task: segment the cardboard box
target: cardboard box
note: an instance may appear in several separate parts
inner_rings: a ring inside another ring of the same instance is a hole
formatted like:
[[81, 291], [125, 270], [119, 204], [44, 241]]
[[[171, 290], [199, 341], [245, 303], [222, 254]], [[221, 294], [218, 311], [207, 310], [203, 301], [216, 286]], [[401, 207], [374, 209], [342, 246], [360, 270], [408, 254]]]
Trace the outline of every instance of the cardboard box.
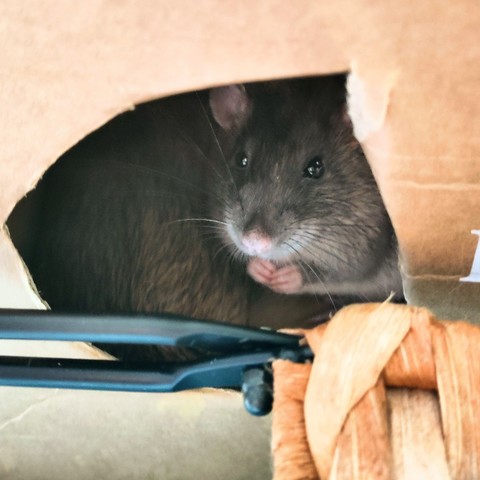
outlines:
[[[234, 82], [344, 71], [350, 70], [350, 113], [385, 200], [400, 242], [405, 293], [409, 302], [431, 308], [440, 318], [463, 318], [478, 322], [480, 309], [479, 263], [480, 193], [480, 11], [475, 0], [409, 2], [353, 0], [283, 2], [279, 0], [251, 1], [131, 0], [99, 0], [47, 2], [4, 0], [0, 6], [0, 40], [2, 47], [0, 78], [0, 224], [5, 221], [17, 201], [34, 186], [44, 171], [68, 148], [117, 114], [142, 101], [178, 92]], [[0, 234], [0, 307], [46, 308], [35, 292], [5, 229]], [[12, 424], [21, 425], [28, 416], [35, 415], [38, 423], [27, 441], [21, 431], [11, 445], [28, 441], [40, 448], [44, 422], [55, 421], [35, 407], [39, 392], [1, 390], [4, 436]], [[243, 415], [237, 399], [192, 394], [188, 409], [196, 409], [199, 402], [221, 402], [221, 411]], [[12, 460], [0, 452], [0, 467], [7, 478], [18, 478], [19, 458]], [[206, 445], [204, 437], [197, 437], [205, 425], [199, 422], [193, 431], [189, 452]], [[128, 399], [118, 396], [113, 403], [114, 415], [128, 414]], [[135, 400], [145, 407], [145, 415], [153, 415], [155, 399], [140, 396]], [[211, 416], [217, 423], [216, 439], [229, 434], [221, 417]], [[259, 422], [242, 430], [243, 439], [257, 438]], [[241, 471], [234, 467], [228, 478], [266, 478]], [[89, 393], [86, 397], [94, 404], [106, 395]], [[89, 478], [78, 462], [77, 478]], [[123, 475], [120, 467], [116, 478], [146, 478]], [[257, 447], [267, 465], [266, 448]], [[106, 422], [95, 424], [94, 429], [109, 428]], [[108, 445], [108, 437], [97, 438], [100, 445]], [[57, 456], [51, 462], [68, 464]], [[25, 401], [25, 410], [17, 410], [20, 403]], [[236, 452], [245, 452], [243, 443]], [[240, 456], [245, 463], [252, 457]]]

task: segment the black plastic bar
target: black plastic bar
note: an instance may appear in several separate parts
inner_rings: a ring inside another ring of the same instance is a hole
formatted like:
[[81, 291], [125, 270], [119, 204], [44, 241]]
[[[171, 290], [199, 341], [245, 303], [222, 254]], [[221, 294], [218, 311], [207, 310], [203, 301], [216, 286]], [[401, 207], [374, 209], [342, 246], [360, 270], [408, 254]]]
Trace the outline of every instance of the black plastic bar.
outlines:
[[202, 362], [171, 366], [167, 365], [161, 371], [158, 366], [148, 365], [126, 366], [116, 361], [82, 360], [12, 357], [0, 357], [0, 385], [6, 386], [107, 390], [150, 392], [171, 392], [195, 388], [211, 387], [220, 388], [240, 388], [242, 384], [242, 376], [246, 368], [263, 365], [270, 362], [279, 353], [273, 350], [256, 353], [232, 356]]
[[189, 318], [165, 314], [102, 315], [86, 314], [65, 314], [49, 311], [27, 310], [0, 310], [0, 339], [71, 341], [82, 341], [98, 343], [141, 344], [198, 348], [209, 352], [210, 357], [187, 363], [132, 364], [121, 361], [61, 359], [0, 356], [0, 385], [7, 386], [156, 392], [170, 392], [200, 387], [241, 388], [244, 371], [250, 368], [264, 366], [279, 357], [302, 361], [313, 356], [309, 348], [300, 346], [299, 337], [272, 331], [242, 327], [220, 323], [193, 320]]
[[210, 349], [218, 351], [246, 351], [264, 347], [275, 347], [294, 348], [298, 347], [298, 337], [267, 330], [242, 327], [216, 322], [193, 320], [186, 317], [163, 314], [102, 315], [88, 314], [64, 314], [50, 311], [28, 310], [0, 310], [0, 339], [71, 341], [81, 341], [97, 343], [136, 344], [146, 344]]

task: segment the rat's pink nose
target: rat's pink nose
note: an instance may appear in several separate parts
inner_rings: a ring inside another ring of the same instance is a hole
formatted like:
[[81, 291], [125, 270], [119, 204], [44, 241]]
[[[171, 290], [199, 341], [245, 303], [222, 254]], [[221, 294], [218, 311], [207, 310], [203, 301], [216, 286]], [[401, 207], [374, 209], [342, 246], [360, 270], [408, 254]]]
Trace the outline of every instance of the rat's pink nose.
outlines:
[[242, 244], [249, 255], [255, 255], [267, 252], [272, 246], [272, 239], [268, 236], [256, 230], [245, 233], [241, 238]]

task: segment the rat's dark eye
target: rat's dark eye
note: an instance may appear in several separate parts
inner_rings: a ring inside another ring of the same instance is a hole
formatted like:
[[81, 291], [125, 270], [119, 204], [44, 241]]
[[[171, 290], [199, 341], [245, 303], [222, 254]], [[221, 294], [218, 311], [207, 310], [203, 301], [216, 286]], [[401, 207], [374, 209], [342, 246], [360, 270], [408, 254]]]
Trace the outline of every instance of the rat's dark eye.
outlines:
[[303, 176], [309, 178], [317, 179], [321, 177], [324, 173], [325, 169], [322, 159], [318, 156], [316, 156], [309, 161], [306, 167], [303, 172]]
[[237, 166], [239, 168], [246, 168], [248, 165], [248, 158], [246, 153], [244, 152], [240, 152], [236, 154], [235, 159], [235, 166]]

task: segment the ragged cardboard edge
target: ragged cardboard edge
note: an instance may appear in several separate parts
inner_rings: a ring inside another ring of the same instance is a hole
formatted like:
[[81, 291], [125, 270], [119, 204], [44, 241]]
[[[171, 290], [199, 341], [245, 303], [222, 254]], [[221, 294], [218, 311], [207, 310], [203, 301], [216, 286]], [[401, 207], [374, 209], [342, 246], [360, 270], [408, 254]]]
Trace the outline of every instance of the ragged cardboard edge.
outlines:
[[[92, 116], [87, 118], [84, 123], [73, 128], [69, 136], [65, 138], [54, 148], [47, 149], [37, 156], [36, 167], [30, 171], [23, 184], [17, 185], [14, 192], [15, 201], [6, 203], [5, 209], [0, 208], [0, 214], [1, 218], [0, 223], [5, 228], [8, 218], [18, 203], [37, 187], [46, 172], [57, 162], [60, 157], [80, 143], [91, 134], [99, 129], [118, 116], [128, 111], [134, 110], [138, 104], [143, 102], [132, 103], [131, 99], [119, 99], [120, 106], [110, 108], [95, 112]], [[157, 98], [162, 98], [162, 96], [156, 97], [151, 96], [150, 100]], [[2, 203], [0, 207], [5, 207]]]
[[[379, 153], [376, 149], [381, 148], [380, 155], [389, 155], [388, 140], [388, 135], [381, 135], [381, 142], [379, 148], [378, 137], [374, 142], [377, 147], [370, 148], [371, 144], [368, 141], [370, 137], [385, 127], [391, 96], [399, 75], [397, 68], [384, 66], [380, 71], [378, 67], [361, 66], [358, 61], [353, 59], [347, 81], [347, 97], [348, 113], [352, 122], [355, 136], [362, 145], [365, 155], [375, 177], [382, 195], [381, 169], [378, 164]], [[405, 281], [404, 271], [405, 267], [405, 261], [401, 251], [398, 251], [398, 263], [401, 273], [403, 286]], [[373, 156], [377, 157], [374, 162]]]
[[360, 142], [364, 142], [373, 133], [381, 129], [385, 121], [389, 104], [390, 94], [396, 82], [398, 75], [396, 70], [391, 70], [385, 69], [380, 72], [373, 70], [360, 69], [357, 61], [352, 61], [350, 72], [347, 80], [348, 106], [348, 113], [352, 121], [355, 135]]
[[68, 342], [68, 344], [75, 351], [74, 354], [78, 353], [79, 357], [77, 358], [83, 358], [103, 360], [115, 360], [117, 359], [113, 356], [92, 344], [83, 342]]
[[7, 227], [3, 226], [0, 230], [0, 262], [1, 266], [0, 273], [0, 305], [4, 308], [28, 308], [44, 310], [49, 306], [40, 297], [32, 279], [24, 263], [10, 238]]
[[[0, 230], [0, 304], [2, 308], [45, 310], [49, 308], [47, 303], [41, 299], [31, 276], [26, 266], [11, 240], [7, 227], [3, 226]], [[17, 340], [0, 340], [0, 355], [19, 355], [76, 358], [95, 359], [111, 359], [115, 358], [95, 347], [81, 342], [56, 342], [40, 341], [36, 342]]]

